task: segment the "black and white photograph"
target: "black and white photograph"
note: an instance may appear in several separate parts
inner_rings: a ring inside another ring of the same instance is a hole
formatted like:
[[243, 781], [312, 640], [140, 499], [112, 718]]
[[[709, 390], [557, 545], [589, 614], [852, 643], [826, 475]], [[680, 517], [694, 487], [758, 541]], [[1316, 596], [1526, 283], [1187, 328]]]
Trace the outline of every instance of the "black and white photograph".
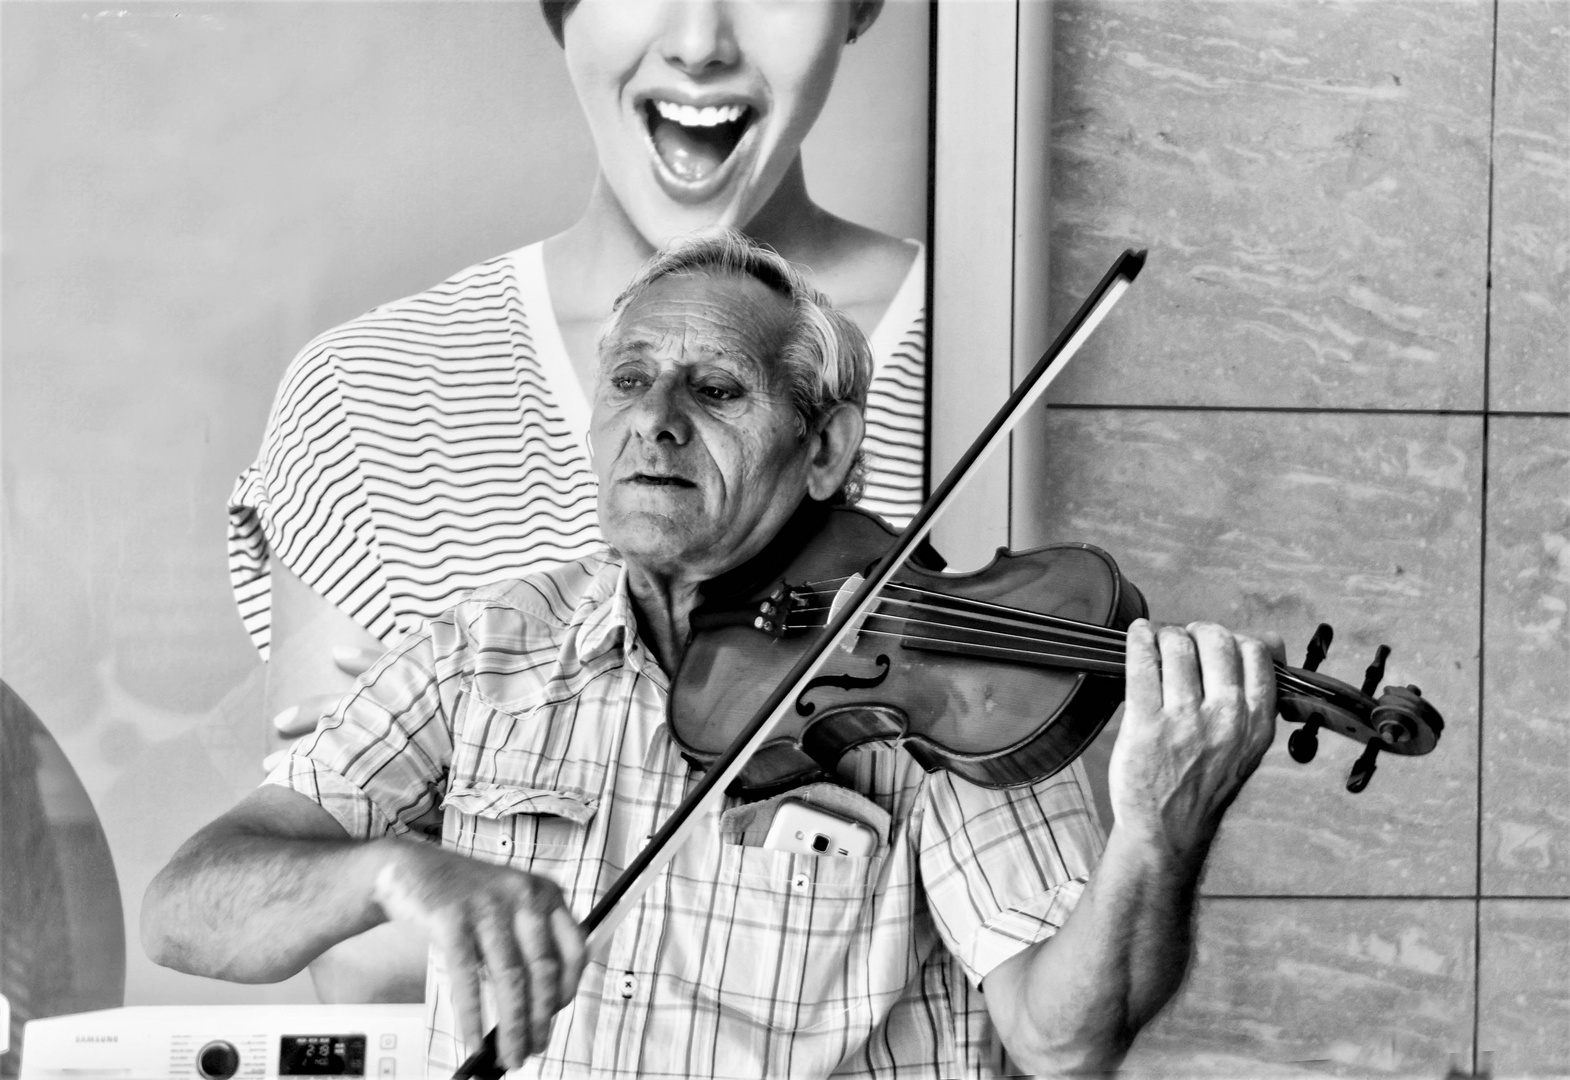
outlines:
[[0, 1078], [983, 1077], [1570, 1079], [1570, 0], [120, 0], [0, 0]]

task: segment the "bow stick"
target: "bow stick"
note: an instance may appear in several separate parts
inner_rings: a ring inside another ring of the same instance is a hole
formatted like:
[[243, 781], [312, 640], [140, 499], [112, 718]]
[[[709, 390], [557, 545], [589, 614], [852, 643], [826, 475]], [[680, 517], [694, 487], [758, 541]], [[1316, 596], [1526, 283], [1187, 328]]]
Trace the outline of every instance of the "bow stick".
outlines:
[[[1146, 252], [1127, 250], [1122, 253], [1027, 375], [930, 496], [849, 599], [830, 620], [816, 643], [808, 649], [771, 693], [724, 754], [718, 758], [664, 824], [583, 920], [590, 956], [602, 957], [615, 930], [708, 812], [713, 810], [757, 749], [769, 739], [787, 713], [798, 690], [815, 676], [912, 551], [926, 538], [954, 491], [973, 475], [1066, 366], [1130, 286], [1145, 262]], [[495, 1029], [490, 1030], [483, 1046], [454, 1073], [454, 1080], [497, 1080], [502, 1074], [495, 1061]]]

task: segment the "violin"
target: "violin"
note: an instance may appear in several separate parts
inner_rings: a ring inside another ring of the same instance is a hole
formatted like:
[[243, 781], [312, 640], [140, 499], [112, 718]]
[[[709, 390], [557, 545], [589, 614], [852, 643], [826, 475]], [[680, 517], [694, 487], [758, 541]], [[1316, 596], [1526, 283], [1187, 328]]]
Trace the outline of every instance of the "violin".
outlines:
[[[688, 758], [707, 769], [669, 818], [594, 906], [582, 923], [590, 955], [602, 955], [612, 934], [679, 847], [730, 790], [757, 797], [831, 774], [843, 754], [870, 741], [898, 740], [929, 770], [944, 768], [984, 786], [1010, 786], [1039, 781], [1066, 766], [1093, 740], [1123, 699], [1124, 630], [1147, 610], [1144, 599], [1105, 552], [1088, 544], [1064, 544], [1023, 552], [1000, 551], [990, 566], [970, 574], [946, 574], [925, 539], [950, 496], [1004, 440], [1128, 289], [1144, 264], [1144, 251], [1123, 253], [903, 531], [895, 535], [883, 521], [861, 511], [804, 504], [777, 537], [749, 562], [707, 583], [670, 701], [670, 728]], [[1415, 687], [1389, 688], [1373, 699], [1389, 649], [1382, 645], [1361, 690], [1315, 672], [1331, 641], [1330, 627], [1321, 625], [1300, 670], [1276, 664], [1280, 716], [1303, 726], [1289, 739], [1289, 750], [1300, 763], [1313, 759], [1320, 727], [1367, 744], [1347, 786], [1355, 793], [1365, 788], [1380, 750], [1419, 755], [1434, 749], [1444, 722]], [[493, 1028], [482, 1046], [454, 1073], [454, 1080], [500, 1076]]]
[[[1089, 544], [1069, 542], [1019, 552], [1000, 549], [990, 565], [970, 573], [948, 574], [912, 559], [894, 575], [821, 672], [797, 688], [784, 724], [752, 754], [727, 793], [754, 799], [833, 776], [843, 755], [868, 742], [897, 742], [929, 771], [943, 769], [984, 787], [1010, 787], [1044, 780], [1069, 764], [1093, 741], [1123, 700], [1125, 629], [1149, 612], [1144, 598], [1107, 553]], [[709, 583], [691, 619], [692, 635], [671, 689], [668, 730], [690, 763], [708, 769], [752, 716], [758, 685], [775, 686], [826, 625], [841, 599], [891, 546], [897, 535], [882, 519], [858, 509], [807, 503], [754, 562]], [[1305, 763], [1314, 757], [1320, 727], [1367, 745], [1346, 786], [1355, 793], [1366, 788], [1381, 750], [1403, 755], [1427, 754], [1437, 743], [1444, 721], [1416, 687], [1390, 687], [1374, 699], [1390, 649], [1381, 645], [1360, 689], [1314, 671], [1328, 650], [1331, 628], [1321, 625], [1302, 669], [1276, 664], [1278, 709], [1285, 720], [1302, 725], [1288, 741], [1293, 758]], [[774, 573], [768, 565], [786, 552], [793, 553]]]

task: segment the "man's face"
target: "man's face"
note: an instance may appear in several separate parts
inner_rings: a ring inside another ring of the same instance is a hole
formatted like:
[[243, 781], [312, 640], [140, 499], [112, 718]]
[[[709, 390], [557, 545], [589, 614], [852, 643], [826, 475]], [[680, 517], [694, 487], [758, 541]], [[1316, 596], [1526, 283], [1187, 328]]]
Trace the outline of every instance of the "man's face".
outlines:
[[797, 415], [777, 360], [790, 328], [791, 310], [788, 301], [751, 277], [701, 273], [660, 278], [624, 309], [604, 341], [591, 423], [601, 526], [608, 542], [636, 568], [686, 580], [706, 580], [758, 553], [806, 494], [812, 440], [798, 437]]

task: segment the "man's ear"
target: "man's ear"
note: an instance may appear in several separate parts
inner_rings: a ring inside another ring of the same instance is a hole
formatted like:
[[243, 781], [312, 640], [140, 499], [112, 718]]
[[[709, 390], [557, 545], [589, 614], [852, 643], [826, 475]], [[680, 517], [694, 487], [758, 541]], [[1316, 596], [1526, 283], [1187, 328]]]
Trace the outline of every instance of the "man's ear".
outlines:
[[807, 494], [816, 501], [825, 501], [838, 492], [855, 462], [864, 434], [864, 420], [861, 410], [851, 404], [842, 402], [833, 408], [809, 437], [811, 456], [808, 463]]

